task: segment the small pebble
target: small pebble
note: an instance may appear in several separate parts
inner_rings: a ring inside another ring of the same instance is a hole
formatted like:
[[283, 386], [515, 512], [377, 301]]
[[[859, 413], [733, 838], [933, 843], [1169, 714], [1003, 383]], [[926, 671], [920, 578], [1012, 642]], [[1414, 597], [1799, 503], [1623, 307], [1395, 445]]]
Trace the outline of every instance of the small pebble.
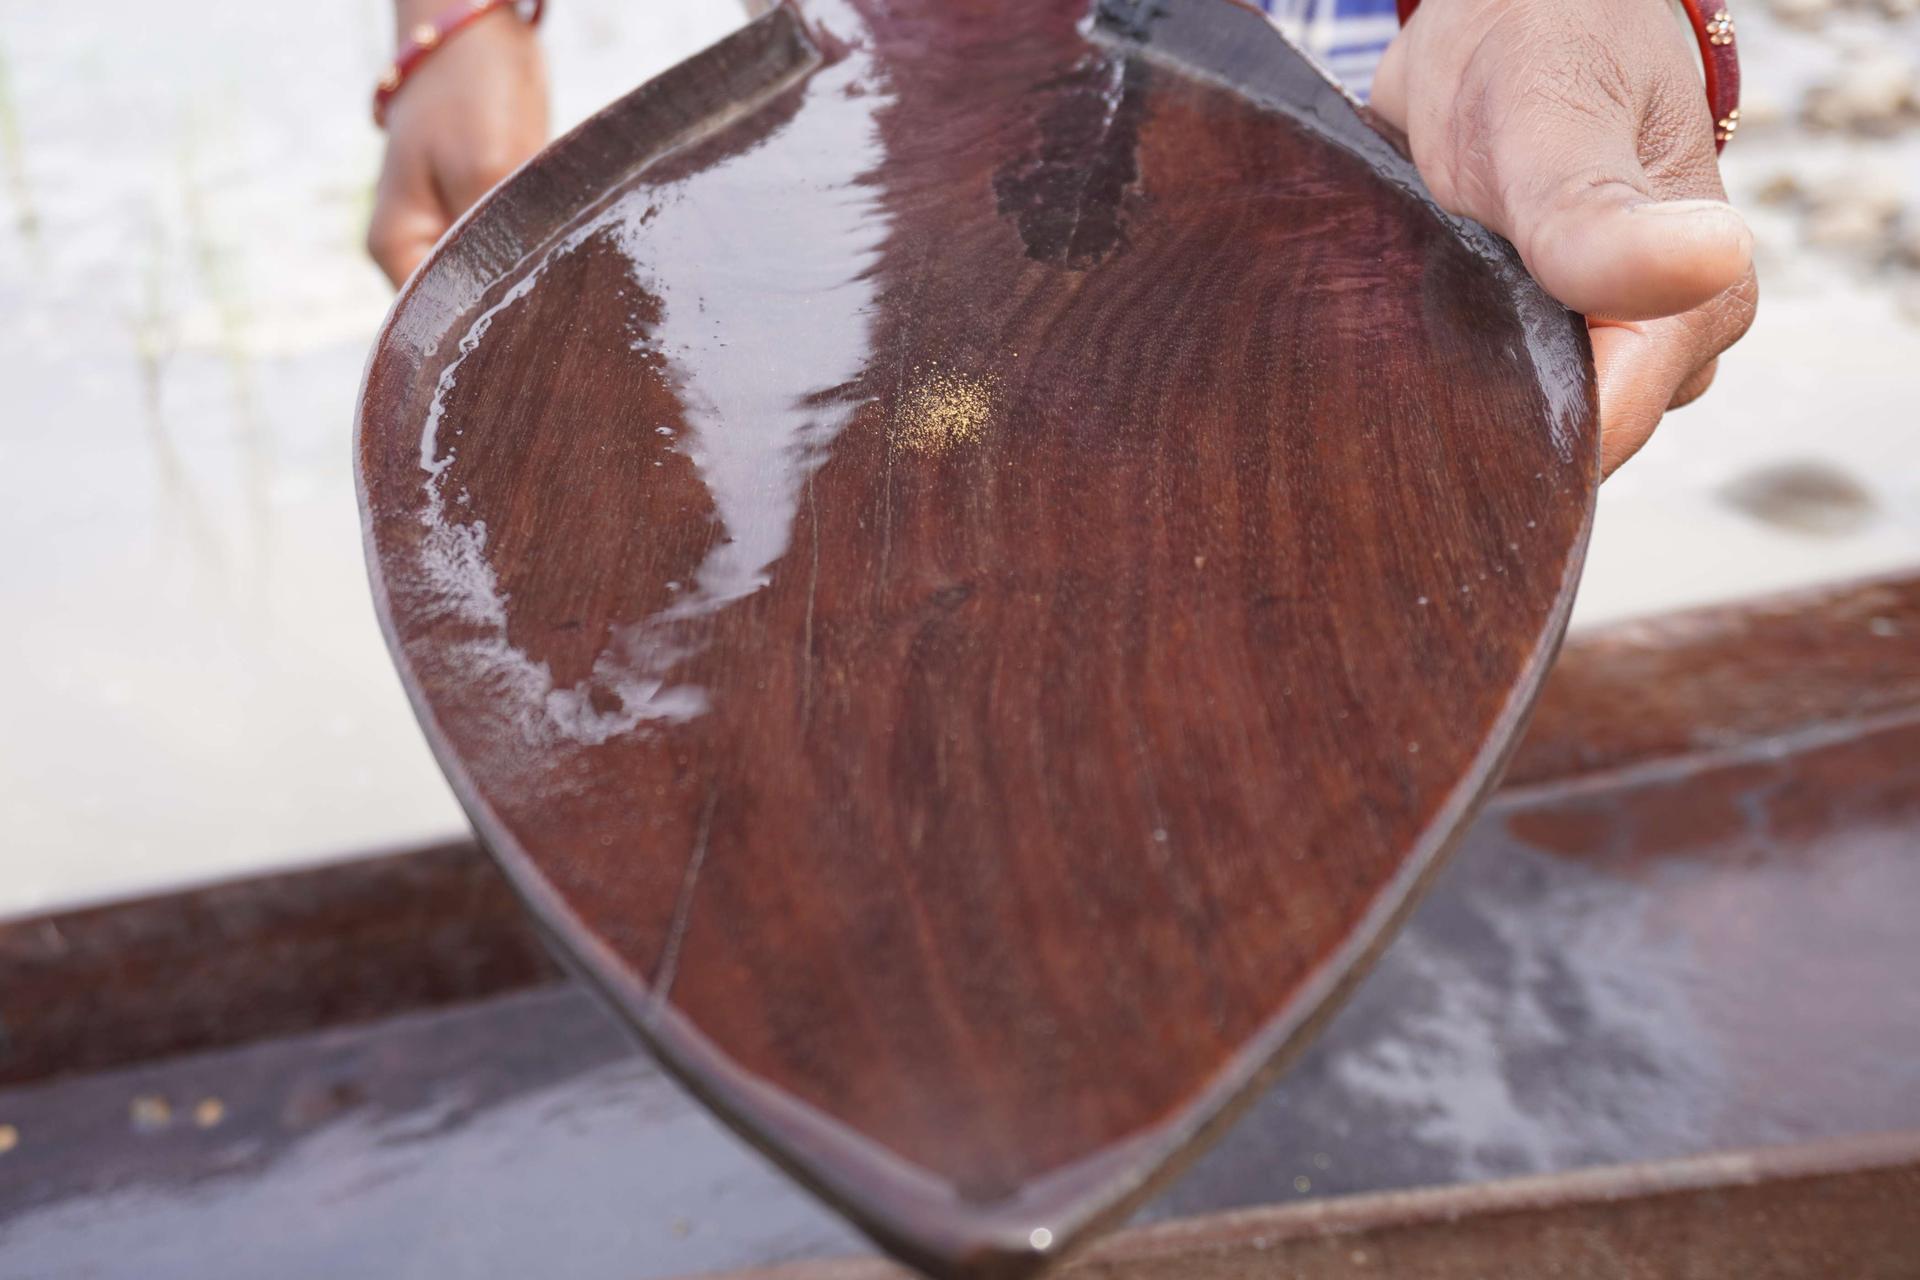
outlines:
[[1780, 462], [1748, 472], [1722, 489], [1721, 496], [1729, 505], [1755, 519], [1778, 528], [1811, 535], [1840, 536], [1855, 532], [1871, 520], [1877, 507], [1871, 495], [1857, 480], [1828, 464], [1813, 460]]
[[1743, 86], [1741, 98], [1739, 129], [1744, 136], [1757, 129], [1774, 127], [1787, 119], [1787, 113], [1780, 98], [1759, 88], [1750, 90]]
[[1807, 200], [1808, 192], [1805, 184], [1797, 173], [1781, 170], [1772, 174], [1754, 190], [1752, 198], [1754, 203], [1766, 206], [1781, 207], [1798, 206]]
[[129, 1118], [134, 1129], [139, 1132], [155, 1132], [166, 1128], [171, 1124], [173, 1117], [171, 1105], [165, 1098], [157, 1095], [143, 1095], [133, 1098], [129, 1105]]
[[10, 1124], [0, 1124], [0, 1155], [8, 1154], [19, 1146], [20, 1134], [17, 1126]]
[[1880, 136], [1896, 132], [1920, 104], [1920, 80], [1911, 61], [1896, 52], [1871, 53], [1851, 63], [1839, 78], [1808, 91], [1803, 110], [1806, 122], [1817, 128]]
[[1771, 7], [1773, 14], [1783, 21], [1805, 27], [1815, 26], [1822, 22], [1833, 9], [1833, 0], [1772, 0]]
[[1835, 205], [1810, 211], [1801, 227], [1804, 243], [1817, 248], [1858, 253], [1870, 253], [1882, 247], [1890, 219], [1871, 208], [1859, 205]]
[[1896, 305], [1901, 316], [1905, 320], [1916, 325], [1920, 325], [1920, 279], [1905, 281], [1899, 288], [1896, 294]]
[[1888, 234], [1902, 211], [1902, 188], [1890, 176], [1868, 171], [1827, 183], [1813, 196], [1801, 229], [1806, 243], [1823, 248], [1870, 254], [1878, 259], [1886, 251]]
[[1905, 266], [1920, 270], [1920, 208], [1908, 211], [1893, 238], [1893, 251], [1896, 261]]

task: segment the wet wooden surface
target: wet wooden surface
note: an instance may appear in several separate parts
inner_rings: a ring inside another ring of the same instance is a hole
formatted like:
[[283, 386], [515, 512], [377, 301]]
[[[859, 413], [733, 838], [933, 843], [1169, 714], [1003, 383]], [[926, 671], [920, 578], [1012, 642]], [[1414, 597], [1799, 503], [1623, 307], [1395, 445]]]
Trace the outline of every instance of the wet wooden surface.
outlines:
[[520, 905], [471, 841], [461, 841], [266, 878], [209, 886], [128, 904], [111, 904], [0, 924], [0, 1087], [218, 1048], [475, 999], [560, 978], [560, 972], [532, 929]]
[[368, 372], [360, 458], [378, 601], [424, 723], [484, 838], [545, 925], [703, 1098], [898, 1253], [935, 1273], [1024, 1273], [1133, 1201], [1308, 1033], [1400, 915], [1495, 772], [1563, 627], [1594, 496], [1592, 387], [1582, 324], [1540, 296], [1503, 246], [1439, 217], [1400, 158], [1251, 11], [1217, 0], [1109, 5], [1093, 38], [1080, 0], [819, 4], [778, 13], [611, 109], [491, 199], [402, 297]]
[[[1269, 1237], [1268, 1209], [1303, 1199], [1355, 1227], [1347, 1194], [1378, 1192], [1920, 1128], [1920, 993], [1897, 977], [1920, 970], [1911, 906], [1920, 892], [1920, 579], [1674, 616], [1570, 640], [1512, 770], [1531, 780], [1498, 795], [1374, 972], [1293, 1070], [1142, 1216], [1158, 1220], [1254, 1206]], [[491, 948], [515, 958], [529, 941], [512, 913], [487, 907], [460, 947], [417, 948], [403, 929], [369, 925], [360, 964], [313, 959], [301, 979], [267, 981], [259, 962], [278, 935], [319, 936], [297, 910], [304, 900], [318, 923], [345, 902], [446, 938], [467, 893], [504, 908], [504, 889], [472, 852], [428, 855], [436, 870], [403, 874], [401, 858], [312, 872], [320, 883], [227, 886], [215, 903], [162, 900], [0, 927], [0, 1068], [74, 1052], [51, 948], [60, 934], [91, 935], [93, 1059], [112, 1053], [123, 1019], [152, 989], [170, 990], [190, 1026], [257, 1023], [266, 1004], [305, 1033], [0, 1089], [0, 1123], [15, 1134], [0, 1162], [0, 1277], [200, 1278], [213, 1258], [243, 1260], [240, 1272], [298, 1278], [424, 1270], [486, 1279], [539, 1272], [571, 1280], [646, 1280], [858, 1251], [858, 1241], [661, 1077], [582, 988], [555, 982], [434, 1007]], [[1838, 1248], [1868, 1238], [1852, 1229], [1827, 1235], [1800, 1192], [1767, 1208], [1807, 1228], [1784, 1245]], [[1192, 1253], [1252, 1263], [1232, 1219], [1177, 1228]], [[1641, 1211], [1598, 1207], [1555, 1222], [1601, 1239]], [[197, 948], [158, 919], [209, 921], [228, 949]], [[415, 1009], [364, 1025], [339, 1025], [354, 1009]], [[1727, 691], [1724, 672], [1771, 673], [1742, 691]], [[1725, 1223], [1716, 1202], [1699, 1206], [1703, 1231]], [[114, 965], [112, 939], [142, 940]]]
[[[1910, 1280], [1920, 1253], [1920, 1131], [1674, 1161], [1609, 1167], [1576, 1174], [1283, 1206], [1198, 1218], [1130, 1231], [1098, 1244], [1061, 1274], [1094, 1280], [1375, 1280], [1382, 1275], [1434, 1280], [1744, 1280]], [[734, 1273], [727, 1280], [901, 1280], [899, 1268], [863, 1259]]]

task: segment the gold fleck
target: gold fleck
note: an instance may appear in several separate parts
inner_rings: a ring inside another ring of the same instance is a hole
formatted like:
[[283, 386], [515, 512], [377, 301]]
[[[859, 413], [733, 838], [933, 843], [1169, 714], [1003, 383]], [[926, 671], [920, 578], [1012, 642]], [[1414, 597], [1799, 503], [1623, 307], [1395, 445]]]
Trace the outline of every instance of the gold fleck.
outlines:
[[1304, 1175], [1298, 1175], [1293, 1180], [1294, 1189], [1299, 1193], [1305, 1193], [1311, 1190], [1311, 1179]]
[[675, 1238], [683, 1239], [688, 1237], [692, 1230], [692, 1224], [690, 1220], [684, 1217], [677, 1217], [671, 1221], [670, 1229]]
[[210, 1129], [219, 1125], [225, 1119], [226, 1109], [222, 1100], [214, 1097], [208, 1097], [197, 1103], [193, 1113], [194, 1122], [200, 1129]]
[[977, 442], [994, 410], [998, 379], [991, 375], [977, 379], [935, 369], [919, 376], [896, 410], [893, 434], [896, 444], [919, 452], [943, 453], [956, 446]]
[[166, 1098], [156, 1095], [142, 1095], [134, 1098], [129, 1107], [130, 1119], [135, 1129], [142, 1132], [150, 1132], [165, 1128], [172, 1123], [172, 1109]]
[[9, 1124], [0, 1124], [0, 1155], [4, 1155], [18, 1147], [20, 1140], [20, 1132], [16, 1125]]

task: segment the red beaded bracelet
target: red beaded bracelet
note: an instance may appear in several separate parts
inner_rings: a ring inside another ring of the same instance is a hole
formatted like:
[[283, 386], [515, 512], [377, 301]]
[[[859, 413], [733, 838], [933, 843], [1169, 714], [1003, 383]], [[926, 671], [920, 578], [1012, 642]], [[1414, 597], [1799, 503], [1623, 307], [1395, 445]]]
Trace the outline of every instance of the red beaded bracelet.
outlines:
[[[1678, 0], [1685, 10], [1699, 45], [1705, 76], [1706, 97], [1713, 122], [1716, 151], [1721, 150], [1737, 129], [1740, 117], [1739, 104], [1740, 73], [1734, 34], [1734, 22], [1725, 5], [1714, 0], [1714, 12], [1708, 17], [1698, 0]], [[1397, 0], [1399, 21], [1404, 26], [1421, 0]]]
[[458, 0], [431, 20], [413, 25], [389, 67], [378, 82], [373, 99], [373, 117], [376, 124], [383, 127], [389, 103], [423, 62], [452, 36], [496, 9], [514, 8], [528, 25], [538, 25], [544, 6], [544, 0]]

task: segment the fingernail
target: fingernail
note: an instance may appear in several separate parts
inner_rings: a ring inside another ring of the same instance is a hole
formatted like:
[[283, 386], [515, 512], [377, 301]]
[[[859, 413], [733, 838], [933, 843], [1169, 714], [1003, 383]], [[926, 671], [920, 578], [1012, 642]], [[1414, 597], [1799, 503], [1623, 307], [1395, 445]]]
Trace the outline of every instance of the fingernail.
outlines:
[[1630, 205], [1632, 213], [1688, 217], [1704, 213], [1715, 213], [1739, 217], [1738, 212], [1727, 202], [1710, 199], [1690, 199], [1659, 202], [1653, 201]]
[[[1680, 233], [1738, 245], [1740, 252], [1751, 254], [1753, 244], [1753, 233], [1745, 218], [1731, 205], [1723, 201], [1708, 199], [1691, 199], [1648, 203], [1632, 206], [1632, 212], [1675, 219], [1673, 230]], [[1683, 228], [1682, 223], [1691, 220], [1692, 228]]]

